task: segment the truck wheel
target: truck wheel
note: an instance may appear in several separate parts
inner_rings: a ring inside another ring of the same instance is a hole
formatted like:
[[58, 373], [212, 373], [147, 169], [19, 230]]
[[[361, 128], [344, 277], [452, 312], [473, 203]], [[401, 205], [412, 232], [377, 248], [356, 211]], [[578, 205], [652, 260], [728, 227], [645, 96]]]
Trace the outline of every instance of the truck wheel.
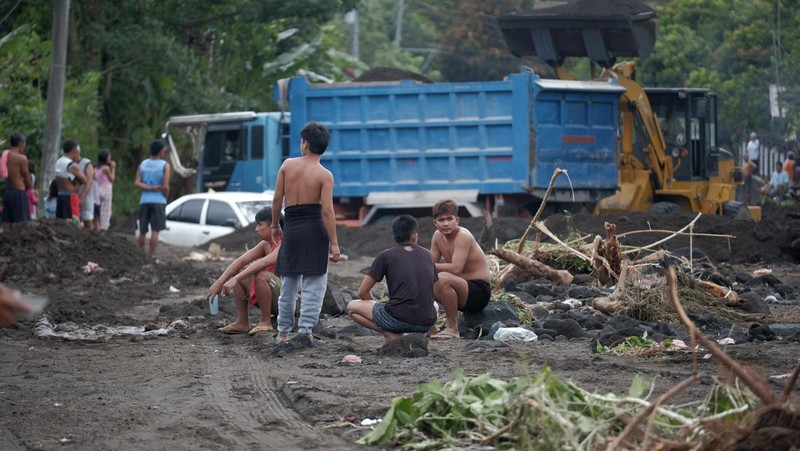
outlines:
[[723, 216], [731, 218], [737, 220], [750, 220], [751, 218], [748, 208], [741, 202], [737, 201], [729, 201], [723, 205]]
[[648, 208], [647, 212], [651, 214], [657, 214], [661, 215], [666, 214], [672, 214], [681, 211], [681, 208], [677, 204], [670, 202], [656, 202]]

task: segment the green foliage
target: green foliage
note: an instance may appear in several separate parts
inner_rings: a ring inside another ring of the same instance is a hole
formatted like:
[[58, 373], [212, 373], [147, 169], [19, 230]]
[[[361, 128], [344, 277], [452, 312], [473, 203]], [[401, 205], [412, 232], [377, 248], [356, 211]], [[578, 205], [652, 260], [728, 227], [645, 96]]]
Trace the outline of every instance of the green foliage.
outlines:
[[[360, 440], [361, 444], [400, 447], [407, 449], [432, 449], [468, 447], [475, 445], [491, 446], [495, 449], [565, 449], [588, 450], [604, 447], [621, 432], [625, 425], [622, 417], [633, 417], [650, 403], [640, 398], [652, 389], [641, 377], [635, 376], [626, 397], [588, 393], [572, 383], [561, 380], [547, 366], [534, 378], [516, 378], [509, 382], [492, 378], [489, 374], [468, 378], [460, 368], [456, 370], [452, 381], [443, 385], [438, 379], [422, 385], [409, 397], [395, 398], [379, 426]], [[735, 387], [717, 385], [704, 403], [693, 408], [683, 407], [677, 411], [661, 405], [649, 419], [648, 434], [655, 444], [659, 438], [682, 441], [689, 437], [702, 437], [703, 414], [721, 414], [729, 418], [738, 418], [754, 405], [754, 396]]]

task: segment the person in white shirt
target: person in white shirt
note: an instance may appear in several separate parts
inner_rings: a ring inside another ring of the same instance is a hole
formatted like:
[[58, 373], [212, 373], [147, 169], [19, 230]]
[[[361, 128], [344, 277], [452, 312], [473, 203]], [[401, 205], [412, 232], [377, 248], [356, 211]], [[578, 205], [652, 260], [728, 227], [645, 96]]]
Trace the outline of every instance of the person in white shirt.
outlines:
[[757, 167], [759, 166], [760, 150], [760, 142], [755, 132], [751, 132], [750, 139], [747, 144], [746, 149], [750, 161], [754, 163]]

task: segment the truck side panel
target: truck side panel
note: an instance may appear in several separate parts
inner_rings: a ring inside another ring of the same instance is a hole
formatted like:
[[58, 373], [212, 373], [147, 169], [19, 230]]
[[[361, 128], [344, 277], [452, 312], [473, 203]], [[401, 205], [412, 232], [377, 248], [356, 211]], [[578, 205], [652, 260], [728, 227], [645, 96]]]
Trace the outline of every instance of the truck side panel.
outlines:
[[[461, 83], [419, 84], [408, 81], [392, 84], [326, 85], [310, 85], [302, 78], [293, 78], [290, 85], [291, 133], [294, 138], [308, 121], [318, 121], [330, 128], [333, 137], [321, 162], [336, 175], [335, 196], [365, 196], [372, 192], [478, 189], [480, 193], [517, 193], [523, 191], [528, 178], [530, 117], [528, 101], [530, 74], [514, 74], [507, 81]], [[299, 156], [299, 138], [291, 141], [293, 156]]]

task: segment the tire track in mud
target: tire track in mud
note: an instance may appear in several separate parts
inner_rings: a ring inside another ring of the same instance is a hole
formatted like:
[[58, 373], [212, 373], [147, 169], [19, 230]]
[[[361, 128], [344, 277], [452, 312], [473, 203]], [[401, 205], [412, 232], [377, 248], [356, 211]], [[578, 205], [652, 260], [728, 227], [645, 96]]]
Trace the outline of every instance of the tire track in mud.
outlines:
[[211, 359], [207, 362], [210, 381], [204, 388], [211, 409], [222, 418], [222, 427], [216, 432], [221, 435], [220, 441], [235, 443], [234, 447], [283, 450], [290, 449], [353, 449], [357, 445], [345, 441], [331, 432], [326, 433], [313, 427], [302, 419], [298, 413], [284, 404], [276, 382], [269, 377], [267, 364], [264, 360], [245, 353], [231, 358]]

